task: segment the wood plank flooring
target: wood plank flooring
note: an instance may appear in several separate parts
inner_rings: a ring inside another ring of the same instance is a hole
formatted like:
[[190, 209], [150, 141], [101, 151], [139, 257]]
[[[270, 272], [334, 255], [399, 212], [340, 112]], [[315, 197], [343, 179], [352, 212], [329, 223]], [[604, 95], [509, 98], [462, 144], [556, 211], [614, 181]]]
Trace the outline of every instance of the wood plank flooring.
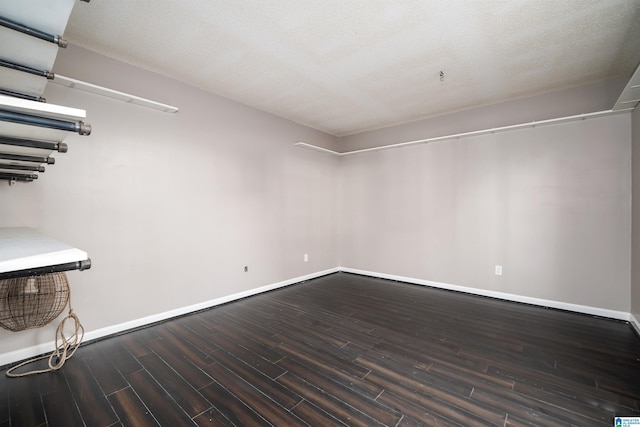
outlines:
[[640, 416], [640, 341], [627, 323], [343, 273], [337, 273], [83, 346], [59, 372], [17, 379], [0, 378], [0, 427], [59, 426], [299, 426], [612, 426], [614, 416]]

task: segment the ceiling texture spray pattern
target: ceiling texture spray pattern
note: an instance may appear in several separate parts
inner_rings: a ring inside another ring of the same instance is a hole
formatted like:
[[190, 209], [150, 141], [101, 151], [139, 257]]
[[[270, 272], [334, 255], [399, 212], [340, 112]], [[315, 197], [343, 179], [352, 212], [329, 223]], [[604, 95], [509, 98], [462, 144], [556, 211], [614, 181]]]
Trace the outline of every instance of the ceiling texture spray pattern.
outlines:
[[640, 60], [640, 1], [636, 0], [414, 0], [139, 0], [110, 0], [76, 4], [65, 33], [71, 43], [196, 86], [205, 90], [337, 136], [342, 136], [616, 77], [630, 77]]

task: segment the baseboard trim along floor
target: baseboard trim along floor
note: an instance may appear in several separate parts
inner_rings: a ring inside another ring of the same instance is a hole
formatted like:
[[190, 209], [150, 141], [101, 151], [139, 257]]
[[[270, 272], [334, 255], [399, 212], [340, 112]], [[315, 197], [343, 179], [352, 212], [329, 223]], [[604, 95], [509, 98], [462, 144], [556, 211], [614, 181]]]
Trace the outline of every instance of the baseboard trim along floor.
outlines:
[[573, 304], [551, 300], [542, 299], [512, 294], [456, 285], [426, 280], [356, 269], [343, 267], [340, 267], [340, 271], [350, 273], [392, 280], [420, 285], [461, 292], [482, 296], [546, 307], [586, 314], [626, 321], [630, 321], [630, 313], [588, 306]]
[[[266, 292], [326, 275], [339, 272], [339, 267], [330, 269], [290, 279], [222, 297], [196, 304], [168, 311], [122, 323], [91, 331], [85, 333], [83, 342], [85, 343], [103, 338], [180, 316], [206, 309], [254, 295]], [[0, 366], [8, 365], [29, 358], [52, 352], [55, 347], [54, 341], [44, 343], [14, 351], [0, 354]]]
[[640, 335], [640, 321], [632, 314], [630, 314], [630, 323], [635, 330], [636, 333], [639, 337]]
[[[397, 281], [495, 298], [510, 301], [523, 303], [609, 318], [619, 320], [628, 321], [640, 335], [640, 322], [631, 314], [625, 312], [529, 297], [513, 294], [480, 289], [408, 277], [344, 267], [333, 268], [271, 284], [192, 305], [102, 328], [85, 333], [84, 342], [90, 342], [176, 317], [206, 309], [254, 295], [266, 292], [337, 272], [343, 272]], [[0, 367], [39, 355], [49, 353], [54, 349], [55, 343], [51, 341], [11, 352], [0, 354]]]

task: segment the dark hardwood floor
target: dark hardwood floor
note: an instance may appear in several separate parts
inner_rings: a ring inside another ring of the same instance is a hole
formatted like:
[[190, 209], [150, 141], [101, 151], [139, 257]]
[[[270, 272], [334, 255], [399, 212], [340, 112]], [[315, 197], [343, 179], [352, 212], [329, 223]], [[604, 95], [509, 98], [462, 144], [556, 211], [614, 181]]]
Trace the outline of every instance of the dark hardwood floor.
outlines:
[[337, 273], [83, 346], [59, 372], [16, 379], [0, 378], [0, 426], [252, 426], [256, 425], [441, 426], [612, 426], [614, 416], [640, 416], [640, 341], [627, 323], [343, 273]]

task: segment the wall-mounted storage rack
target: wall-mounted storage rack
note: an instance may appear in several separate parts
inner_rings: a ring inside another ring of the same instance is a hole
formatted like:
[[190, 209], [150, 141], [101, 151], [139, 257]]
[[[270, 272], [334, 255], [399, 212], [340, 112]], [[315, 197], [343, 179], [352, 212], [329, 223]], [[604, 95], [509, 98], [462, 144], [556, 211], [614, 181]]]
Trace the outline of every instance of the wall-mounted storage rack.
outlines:
[[90, 134], [92, 127], [83, 121], [87, 115], [84, 110], [48, 104], [42, 96], [48, 81], [55, 77], [51, 71], [59, 48], [66, 47], [66, 42], [61, 36], [64, 32], [75, 0], [23, 0], [0, 2], [0, 98], [0, 180], [8, 180], [11, 185], [17, 182], [33, 182], [45, 169], [45, 165], [54, 164], [53, 152], [65, 153], [68, 147], [63, 141], [71, 132], [86, 135]]
[[[76, 0], [21, 0], [0, 2], [0, 95], [0, 180], [8, 180], [10, 184], [34, 181], [45, 169], [45, 165], [54, 164], [55, 159], [50, 155], [55, 152], [65, 153], [68, 147], [63, 141], [71, 132], [87, 136], [91, 131], [91, 126], [84, 122], [86, 115], [84, 110], [45, 103], [43, 95], [47, 82], [55, 76], [51, 71], [59, 48], [67, 45], [62, 35]], [[85, 252], [57, 241], [28, 228], [0, 228], [0, 280], [29, 277], [72, 270], [89, 269], [92, 263]]]

